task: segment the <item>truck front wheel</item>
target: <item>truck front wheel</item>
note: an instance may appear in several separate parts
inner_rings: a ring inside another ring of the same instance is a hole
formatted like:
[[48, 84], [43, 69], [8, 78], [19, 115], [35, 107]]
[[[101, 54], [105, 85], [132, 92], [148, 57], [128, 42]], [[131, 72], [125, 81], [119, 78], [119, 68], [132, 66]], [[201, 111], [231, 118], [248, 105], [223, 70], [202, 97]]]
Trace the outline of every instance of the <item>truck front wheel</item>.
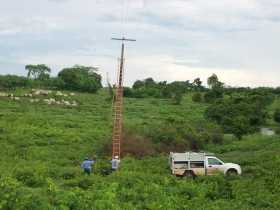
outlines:
[[238, 175], [238, 173], [236, 169], [229, 169], [226, 173], [227, 176], [234, 176]]

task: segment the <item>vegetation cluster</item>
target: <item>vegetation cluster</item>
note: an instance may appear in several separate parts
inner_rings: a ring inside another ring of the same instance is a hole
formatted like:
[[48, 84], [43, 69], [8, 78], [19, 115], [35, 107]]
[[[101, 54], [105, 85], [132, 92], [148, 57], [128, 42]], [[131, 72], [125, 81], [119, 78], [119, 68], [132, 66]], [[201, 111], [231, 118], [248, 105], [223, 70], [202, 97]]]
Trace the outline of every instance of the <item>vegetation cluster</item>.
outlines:
[[[32, 210], [43, 209], [69, 210], [108, 209], [149, 209], [153, 210], [162, 209], [166, 210], [183, 209], [219, 209], [223, 210], [240, 209], [280, 209], [280, 180], [280, 147], [279, 134], [266, 136], [259, 133], [260, 127], [268, 127], [279, 131], [280, 90], [276, 88], [231, 88], [220, 82], [215, 74], [208, 79], [208, 86], [204, 88], [199, 78], [194, 84], [185, 82], [162, 83], [149, 79], [138, 82], [130, 89], [126, 88], [124, 104], [124, 124], [125, 132], [122, 149], [123, 155], [120, 171], [108, 175], [112, 124], [112, 101], [108, 100], [108, 89], [101, 89], [101, 79], [95, 70], [79, 66], [75, 67], [61, 71], [58, 77], [39, 76], [31, 71], [29, 77], [5, 76], [0, 77], [1, 92], [12, 94], [17, 97], [30, 93], [32, 87], [60, 88], [58, 81], [65, 85], [61, 91], [62, 95], [71, 95], [71, 99], [77, 102], [78, 106], [52, 105], [43, 102], [31, 103], [29, 97], [22, 97], [20, 101], [11, 100], [0, 95], [0, 209]], [[226, 162], [233, 162], [242, 165], [243, 175], [239, 177], [226, 177], [222, 175], [214, 177], [200, 177], [195, 180], [171, 176], [168, 166], [168, 155], [169, 151], [178, 152], [188, 150], [213, 152]], [[79, 164], [87, 156], [96, 158], [93, 175], [89, 176], [84, 175]], [[180, 103], [175, 103], [175, 96], [171, 94], [178, 91], [181, 95]], [[50, 74], [45, 67], [39, 66], [35, 68], [45, 69], [44, 74]], [[53, 80], [57, 80], [51, 85], [46, 85]], [[60, 98], [65, 96], [52, 96]]]
[[22, 76], [10, 75], [0, 75], [0, 89], [6, 89], [6, 90], [18, 88], [43, 88], [63, 90], [74, 90], [82, 92], [89, 92], [94, 93], [98, 91], [102, 87], [101, 80], [101, 76], [97, 73], [98, 69], [94, 67], [83, 66], [77, 65], [69, 68], [65, 68], [60, 71], [57, 77], [50, 77], [51, 70], [49, 67], [43, 64], [39, 64], [37, 65], [26, 65], [25, 69], [27, 70], [27, 77]]

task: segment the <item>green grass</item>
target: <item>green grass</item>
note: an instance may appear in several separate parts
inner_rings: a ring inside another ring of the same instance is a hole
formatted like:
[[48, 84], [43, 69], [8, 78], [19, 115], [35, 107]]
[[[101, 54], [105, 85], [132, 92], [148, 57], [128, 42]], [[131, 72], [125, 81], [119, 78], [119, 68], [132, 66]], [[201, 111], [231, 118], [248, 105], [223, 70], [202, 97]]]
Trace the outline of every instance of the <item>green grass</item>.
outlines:
[[[268, 137], [257, 135], [248, 136], [240, 141], [229, 140], [223, 145], [207, 145], [206, 149], [217, 154], [225, 161], [241, 164], [244, 173], [241, 177], [231, 178], [226, 178], [222, 176], [212, 177], [202, 177], [195, 180], [182, 179], [171, 176], [168, 168], [167, 155], [160, 155], [138, 159], [127, 157], [121, 162], [121, 170], [108, 176], [101, 176], [102, 167], [109, 165], [110, 154], [97, 160], [95, 167], [96, 173], [89, 177], [84, 176], [78, 166], [85, 156], [95, 155], [110, 138], [112, 128], [111, 117], [111, 102], [107, 100], [107, 93], [103, 91], [97, 94], [77, 94], [71, 98], [79, 103], [79, 107], [50, 106], [44, 103], [32, 104], [26, 98], [18, 102], [0, 98], [0, 203], [0, 209], [61, 209], [78, 210], [98, 209], [102, 210], [111, 209], [161, 209], [165, 210], [184, 209], [280, 209], [280, 136]], [[192, 102], [191, 95], [186, 95], [183, 100], [181, 105], [174, 105], [170, 100], [156, 99], [125, 99], [125, 128], [153, 128], [173, 119], [178, 119], [190, 123], [205, 121], [203, 115], [206, 105]], [[17, 90], [16, 94], [21, 94], [27, 90]], [[276, 101], [271, 110], [280, 104]]]

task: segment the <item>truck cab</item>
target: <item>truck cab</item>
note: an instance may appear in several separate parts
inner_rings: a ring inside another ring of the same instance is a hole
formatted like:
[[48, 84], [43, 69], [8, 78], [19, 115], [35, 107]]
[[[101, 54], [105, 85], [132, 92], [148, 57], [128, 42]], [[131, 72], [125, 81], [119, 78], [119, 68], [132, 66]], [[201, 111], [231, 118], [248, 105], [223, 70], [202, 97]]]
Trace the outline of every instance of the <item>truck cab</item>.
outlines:
[[230, 163], [225, 163], [214, 155], [215, 154], [205, 153], [188, 152], [182, 153], [172, 153], [171, 151], [169, 158], [170, 169], [172, 174], [178, 176], [192, 176], [192, 177], [196, 176], [215, 175], [221, 173], [226, 175], [235, 174], [241, 175], [242, 171], [241, 172], [241, 168], [238, 164]]

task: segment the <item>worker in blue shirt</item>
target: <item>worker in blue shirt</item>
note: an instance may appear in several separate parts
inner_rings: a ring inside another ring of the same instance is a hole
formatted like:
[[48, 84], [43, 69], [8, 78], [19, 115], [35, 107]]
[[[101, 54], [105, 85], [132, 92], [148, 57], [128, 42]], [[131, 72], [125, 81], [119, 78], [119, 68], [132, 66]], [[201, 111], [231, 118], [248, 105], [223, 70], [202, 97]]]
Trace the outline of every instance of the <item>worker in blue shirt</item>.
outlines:
[[88, 175], [90, 175], [92, 171], [92, 166], [95, 162], [94, 160], [90, 160], [86, 157], [82, 163], [81, 166], [82, 169], [84, 169], [84, 173]]

